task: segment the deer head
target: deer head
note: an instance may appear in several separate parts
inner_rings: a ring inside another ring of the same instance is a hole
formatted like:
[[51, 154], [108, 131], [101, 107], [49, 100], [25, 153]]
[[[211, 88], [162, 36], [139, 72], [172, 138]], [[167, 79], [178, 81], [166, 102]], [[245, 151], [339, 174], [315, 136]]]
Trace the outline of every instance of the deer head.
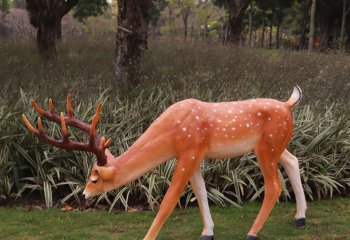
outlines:
[[[44, 110], [33, 101], [32, 100], [32, 105], [36, 111], [49, 120], [61, 125], [62, 140], [59, 140], [49, 136], [45, 133], [42, 122], [41, 117], [38, 118], [38, 129], [31, 124], [23, 113], [22, 118], [28, 129], [41, 141], [62, 149], [87, 151], [96, 154], [96, 161], [92, 169], [90, 178], [86, 186], [83, 194], [84, 194], [86, 198], [91, 197], [112, 189], [113, 182], [113, 178], [115, 167], [110, 163], [116, 158], [109, 152], [108, 147], [111, 142], [110, 137], [107, 141], [97, 133], [96, 128], [99, 120], [102, 104], [100, 101], [99, 103], [91, 124], [86, 123], [73, 117], [71, 106], [71, 95], [68, 93], [67, 100], [67, 115], [66, 117], [62, 111], [59, 117], [55, 112], [52, 99], [49, 99], [49, 104], [50, 112]], [[82, 142], [70, 141], [67, 129], [67, 125], [70, 126], [75, 127], [89, 134], [89, 140], [86, 142]]]

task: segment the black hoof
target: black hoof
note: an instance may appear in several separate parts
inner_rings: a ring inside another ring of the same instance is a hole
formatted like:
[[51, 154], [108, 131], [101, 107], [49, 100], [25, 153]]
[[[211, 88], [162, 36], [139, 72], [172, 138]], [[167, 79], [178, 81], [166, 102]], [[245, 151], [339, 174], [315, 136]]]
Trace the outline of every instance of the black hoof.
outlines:
[[258, 240], [257, 236], [247, 235], [247, 236], [246, 240]]
[[200, 236], [199, 240], [214, 240], [214, 236], [213, 235], [211, 236], [201, 235], [203, 236]]
[[294, 228], [299, 229], [300, 229], [304, 228], [306, 223], [305, 218], [300, 218], [298, 219], [294, 219], [292, 224]]

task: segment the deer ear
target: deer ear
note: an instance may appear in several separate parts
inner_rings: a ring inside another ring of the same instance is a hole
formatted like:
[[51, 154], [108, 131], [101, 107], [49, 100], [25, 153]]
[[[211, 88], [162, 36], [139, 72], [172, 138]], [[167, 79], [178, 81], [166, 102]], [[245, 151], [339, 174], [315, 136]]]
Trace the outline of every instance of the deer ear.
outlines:
[[115, 168], [111, 166], [99, 166], [97, 170], [99, 175], [103, 182], [104, 181], [110, 181], [113, 177], [115, 173]]

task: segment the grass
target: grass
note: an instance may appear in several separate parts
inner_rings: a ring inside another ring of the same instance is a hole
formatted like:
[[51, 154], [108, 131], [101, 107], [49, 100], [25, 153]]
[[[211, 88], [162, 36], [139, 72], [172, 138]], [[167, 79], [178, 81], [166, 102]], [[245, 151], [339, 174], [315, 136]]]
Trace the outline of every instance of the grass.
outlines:
[[[0, 207], [0, 218], [4, 220], [0, 227], [0, 240], [21, 239], [31, 240], [48, 239], [121, 239], [125, 240], [142, 239], [146, 233], [156, 213], [149, 211], [142, 211], [133, 213], [117, 212], [109, 213], [100, 211], [63, 213], [56, 208], [26, 211], [21, 207], [12, 207], [6, 208]], [[308, 204], [308, 210], [307, 227], [302, 230], [292, 229], [291, 222], [295, 213], [295, 205], [291, 203], [281, 203], [276, 205], [259, 236], [265, 240], [290, 239], [311, 240], [350, 239], [350, 198], [316, 201]], [[215, 239], [244, 239], [257, 213], [261, 207], [261, 203], [255, 202], [251, 203], [244, 203], [241, 208], [231, 207], [211, 207], [212, 214], [215, 225]], [[197, 239], [202, 229], [201, 220], [198, 208], [190, 208], [186, 210], [176, 209], [162, 229], [159, 236], [158, 240], [187, 239]]]

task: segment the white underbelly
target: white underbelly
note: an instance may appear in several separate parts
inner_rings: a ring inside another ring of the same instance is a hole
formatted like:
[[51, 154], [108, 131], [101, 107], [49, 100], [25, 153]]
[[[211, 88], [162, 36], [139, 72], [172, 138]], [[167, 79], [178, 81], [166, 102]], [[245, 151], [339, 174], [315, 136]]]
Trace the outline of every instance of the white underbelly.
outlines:
[[214, 141], [210, 144], [210, 148], [209, 148], [205, 157], [210, 158], [232, 158], [240, 156], [250, 152], [254, 149], [257, 138], [257, 136], [253, 136], [250, 138], [245, 139], [238, 141], [228, 141], [230, 140], [220, 142], [216, 141]]

